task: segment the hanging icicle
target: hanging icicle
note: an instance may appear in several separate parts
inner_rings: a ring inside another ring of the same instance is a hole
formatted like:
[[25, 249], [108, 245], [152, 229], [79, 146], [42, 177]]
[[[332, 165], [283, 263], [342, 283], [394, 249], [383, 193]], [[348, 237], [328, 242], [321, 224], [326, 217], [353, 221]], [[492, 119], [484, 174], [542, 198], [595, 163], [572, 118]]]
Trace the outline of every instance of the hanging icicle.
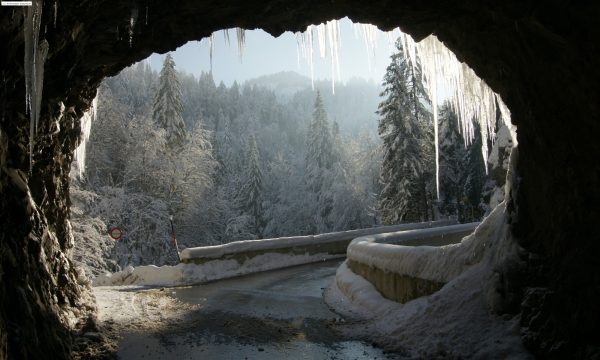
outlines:
[[215, 44], [214, 38], [214, 34], [216, 33], [212, 32], [208, 39], [209, 49], [209, 56], [210, 70], [212, 74], [213, 68], [213, 60], [214, 42]]
[[54, 19], [53, 23], [55, 29], [56, 28], [57, 20], [58, 10], [58, 6], [57, 1], [55, 1], [53, 6], [54, 14]]
[[[433, 35], [428, 37], [417, 43], [408, 35], [396, 28], [386, 34], [389, 46], [393, 46], [398, 39], [404, 48], [404, 55], [410, 66], [416, 67], [418, 59], [421, 63], [423, 80], [426, 84], [432, 105], [436, 161], [436, 191], [439, 199], [439, 158], [438, 89], [441, 88], [450, 94], [449, 100], [458, 117], [460, 130], [466, 146], [470, 145], [474, 138], [475, 121], [479, 124], [482, 141], [482, 153], [487, 170], [488, 139], [494, 140], [496, 123], [496, 113], [500, 113], [501, 120], [512, 130], [513, 140], [516, 144], [515, 128], [510, 123], [510, 113], [498, 95], [493, 92], [469, 67], [459, 61], [454, 54]], [[331, 57], [331, 70], [332, 92], [335, 93], [336, 76], [340, 80], [340, 60], [341, 36], [339, 19], [316, 25], [309, 25], [304, 32], [296, 32], [296, 46], [298, 66], [302, 57], [310, 67], [311, 84], [314, 91], [314, 49], [316, 40], [320, 58]], [[369, 72], [371, 69], [377, 43], [378, 29], [373, 24], [352, 24], [355, 36], [363, 39], [368, 59]], [[245, 31], [237, 27], [236, 32], [240, 59], [241, 61], [245, 44]], [[211, 47], [211, 64], [213, 36], [208, 40]], [[229, 42], [229, 35], [226, 29], [224, 35]]]
[[92, 102], [90, 109], [84, 114], [80, 120], [81, 133], [80, 142], [79, 146], [75, 150], [74, 154], [74, 158], [78, 172], [79, 177], [82, 178], [85, 171], [86, 151], [86, 146], [90, 135], [92, 123], [96, 119], [97, 113], [97, 109], [99, 94], [99, 90]]
[[132, 45], [134, 32], [138, 17], [139, 12], [137, 7], [132, 8], [129, 24], [128, 35], [129, 33], [129, 46], [131, 49]]
[[245, 29], [240, 28], [236, 28], [237, 42], [238, 46], [239, 56], [240, 62], [242, 62], [243, 54], [245, 46]]
[[309, 25], [303, 33], [296, 33], [297, 47], [297, 55], [299, 59], [301, 55], [307, 61], [310, 68], [312, 89], [314, 90], [314, 39], [316, 37], [319, 54], [320, 58], [331, 57], [331, 73], [332, 91], [335, 95], [335, 82], [341, 78], [340, 74], [339, 57], [339, 52], [341, 45], [341, 41], [339, 20], [333, 20], [317, 25]]
[[31, 6], [25, 8], [24, 29], [24, 64], [26, 95], [26, 114], [29, 114], [30, 120], [29, 147], [30, 157], [29, 161], [30, 173], [33, 167], [33, 150], [35, 137], [38, 126], [41, 101], [43, 86], [43, 72], [44, 64], [48, 50], [48, 43], [44, 40], [41, 45], [39, 42], [39, 33], [41, 24], [42, 10], [42, 3], [38, 0], [33, 0]]

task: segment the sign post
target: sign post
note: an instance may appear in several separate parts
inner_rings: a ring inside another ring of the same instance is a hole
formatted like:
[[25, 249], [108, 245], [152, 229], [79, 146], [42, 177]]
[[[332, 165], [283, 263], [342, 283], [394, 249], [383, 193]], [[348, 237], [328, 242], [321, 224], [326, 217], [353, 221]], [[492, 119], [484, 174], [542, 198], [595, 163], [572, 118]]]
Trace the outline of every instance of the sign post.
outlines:
[[174, 228], [173, 219], [173, 215], [170, 215], [169, 217], [171, 228], [171, 238], [176, 250], [179, 261], [181, 261], [180, 253], [178, 247], [177, 239], [176, 238], [176, 234]]

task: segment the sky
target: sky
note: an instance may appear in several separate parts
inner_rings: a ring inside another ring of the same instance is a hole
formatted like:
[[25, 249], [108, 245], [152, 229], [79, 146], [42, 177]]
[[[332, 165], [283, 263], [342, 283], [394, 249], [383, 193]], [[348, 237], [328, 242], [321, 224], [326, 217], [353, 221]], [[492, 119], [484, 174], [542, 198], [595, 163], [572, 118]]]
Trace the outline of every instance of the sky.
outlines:
[[[297, 40], [294, 34], [287, 32], [276, 38], [261, 30], [246, 31], [246, 45], [240, 58], [234, 30], [229, 30], [231, 44], [227, 45], [223, 32], [215, 33], [214, 41], [212, 68], [214, 80], [217, 84], [222, 81], [229, 86], [235, 80], [241, 83], [249, 79], [284, 71], [295, 71], [310, 78], [310, 65], [302, 56], [298, 62]], [[339, 55], [340, 77], [341, 81], [345, 82], [354, 77], [358, 77], [381, 83], [393, 49], [387, 34], [376, 30], [376, 46], [373, 56], [369, 57], [364, 39], [355, 34], [351, 21], [345, 18], [340, 21], [341, 42]], [[176, 64], [177, 70], [198, 75], [203, 71], [207, 72], [211, 70], [208, 40], [204, 39], [200, 41], [191, 41], [171, 52]], [[321, 59], [318, 53], [318, 43], [314, 39], [314, 79], [331, 79], [332, 72], [331, 57]], [[165, 54], [152, 54], [149, 59], [152, 68], [159, 71], [164, 60]]]

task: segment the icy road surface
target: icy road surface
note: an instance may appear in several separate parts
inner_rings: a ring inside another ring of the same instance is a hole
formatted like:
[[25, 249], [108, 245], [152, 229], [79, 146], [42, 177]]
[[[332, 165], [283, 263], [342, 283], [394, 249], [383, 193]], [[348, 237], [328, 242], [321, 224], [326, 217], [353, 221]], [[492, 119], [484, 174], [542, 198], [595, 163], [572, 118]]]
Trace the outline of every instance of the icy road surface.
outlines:
[[[163, 292], [180, 301], [174, 307], [180, 320], [170, 323], [166, 326], [132, 326], [121, 332], [121, 339], [118, 345], [118, 356], [123, 359], [395, 359], [395, 356], [358, 339], [346, 338], [334, 329], [345, 321], [329, 309], [322, 299], [322, 292], [333, 280], [337, 268], [341, 262], [336, 260], [272, 271], [190, 287], [165, 289]], [[153, 297], [160, 292], [153, 290], [153, 296], [132, 298], [131, 305], [142, 317], [148, 315], [148, 321], [162, 322], [173, 308], [173, 304], [164, 307], [165, 311], [160, 310], [160, 304], [153, 305]]]

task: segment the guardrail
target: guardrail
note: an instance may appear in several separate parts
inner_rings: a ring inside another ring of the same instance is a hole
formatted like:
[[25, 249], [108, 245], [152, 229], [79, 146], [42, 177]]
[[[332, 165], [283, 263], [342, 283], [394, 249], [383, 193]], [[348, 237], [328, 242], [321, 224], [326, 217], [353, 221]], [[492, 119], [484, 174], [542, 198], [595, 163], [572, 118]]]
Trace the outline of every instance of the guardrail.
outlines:
[[[476, 229], [479, 223], [464, 224], [380, 234], [360, 237], [353, 240], [348, 247], [346, 264], [351, 271], [361, 276], [372, 284], [385, 298], [402, 303], [406, 302], [421, 296], [429, 295], [437, 291], [447, 282], [463, 271], [464, 266], [447, 266], [450, 261], [454, 261], [453, 255], [456, 245], [442, 246], [457, 243]], [[338, 279], [338, 286], [342, 289], [348, 286], [340, 286]], [[464, 261], [465, 267], [470, 262]]]
[[316, 255], [314, 262], [321, 260], [317, 255], [323, 255], [327, 258], [344, 257], [348, 246], [352, 240], [358, 237], [391, 232], [430, 228], [455, 224], [456, 220], [441, 220], [429, 222], [412, 223], [346, 231], [316, 235], [277, 238], [269, 239], [237, 241], [221, 245], [192, 248], [187, 248], [181, 251], [181, 262], [186, 263], [202, 264], [214, 260], [235, 260], [240, 264], [258, 256], [270, 253], [290, 255]]

